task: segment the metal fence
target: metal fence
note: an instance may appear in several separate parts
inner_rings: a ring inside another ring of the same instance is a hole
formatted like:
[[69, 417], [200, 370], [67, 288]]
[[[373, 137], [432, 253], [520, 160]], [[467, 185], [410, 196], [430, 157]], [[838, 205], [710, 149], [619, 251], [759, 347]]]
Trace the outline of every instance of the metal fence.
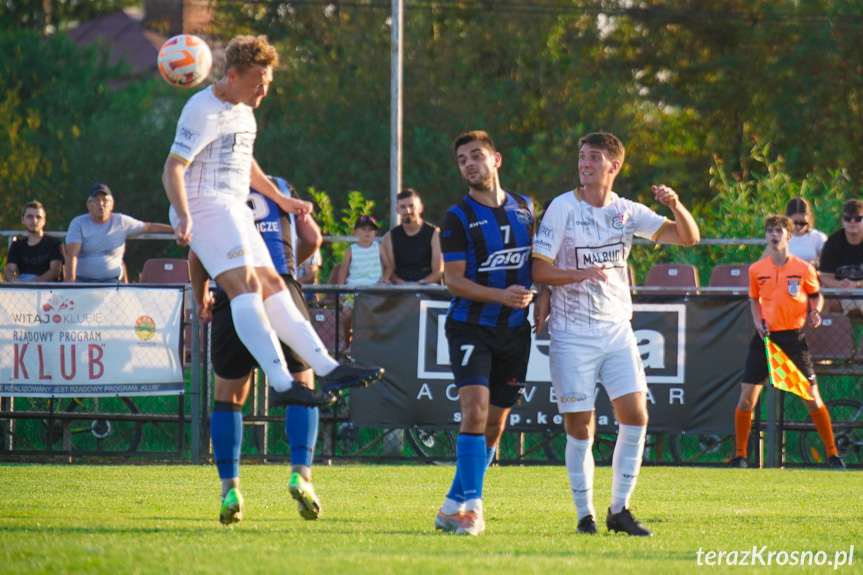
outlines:
[[[119, 457], [199, 462], [210, 457], [208, 420], [212, 407], [212, 376], [205, 362], [194, 363], [192, 349], [199, 349], [205, 359], [208, 337], [189, 313], [187, 335], [185, 396], [74, 398], [0, 398], [0, 460], [52, 458], [75, 461], [88, 461]], [[806, 331], [819, 379], [819, 387], [831, 415], [838, 448], [849, 466], [861, 466], [863, 452], [863, 316], [854, 310], [843, 314], [838, 294], [831, 294], [823, 328]], [[342, 460], [454, 462], [456, 432], [450, 429], [355, 427], [350, 420], [351, 400], [349, 392], [331, 408], [321, 410], [320, 431], [316, 454], [317, 460]], [[761, 400], [750, 440], [750, 454], [771, 464], [794, 465], [817, 465], [825, 462], [824, 450], [806, 410], [797, 397], [777, 391], [776, 422], [777, 445], [771, 453], [764, 452], [771, 404]], [[258, 376], [244, 411], [243, 457], [247, 460], [288, 461], [290, 452], [284, 430], [284, 410], [267, 410], [267, 385]], [[721, 465], [734, 455], [734, 435], [649, 434], [643, 460], [648, 464]], [[498, 462], [508, 464], [562, 464], [566, 436], [559, 426], [541, 432], [505, 432], [498, 453]], [[316, 286], [308, 291], [316, 296], [310, 307], [313, 323], [334, 356], [342, 359], [351, 350], [341, 325], [344, 286]], [[612, 432], [597, 434], [593, 453], [598, 464], [610, 464], [616, 435]], [[726, 360], [743, 364], [743, 356]]]

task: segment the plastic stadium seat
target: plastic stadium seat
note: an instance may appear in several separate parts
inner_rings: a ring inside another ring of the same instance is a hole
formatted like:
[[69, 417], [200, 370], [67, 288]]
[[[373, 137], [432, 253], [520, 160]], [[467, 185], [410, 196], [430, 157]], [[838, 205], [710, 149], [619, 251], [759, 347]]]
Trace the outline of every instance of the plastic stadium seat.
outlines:
[[854, 355], [853, 340], [850, 321], [846, 316], [840, 313], [823, 313], [822, 324], [819, 328], [804, 327], [804, 332], [809, 350], [813, 361], [850, 361]]
[[335, 355], [337, 351], [336, 328], [336, 310], [324, 308], [309, 308], [309, 313], [312, 324], [331, 355]]
[[718, 264], [712, 269], [708, 285], [711, 287], [720, 287], [729, 288], [725, 293], [736, 295], [748, 293], [749, 283], [748, 270], [749, 264]]
[[[320, 305], [335, 305], [338, 300], [338, 294], [334, 293], [324, 293], [320, 300]], [[326, 284], [333, 285], [338, 284], [338, 276], [341, 264], [340, 262], [333, 267], [329, 278]]]
[[690, 288], [688, 289], [670, 289], [660, 292], [645, 292], [648, 293], [657, 293], [677, 295], [682, 295], [696, 293], [699, 285], [697, 269], [694, 266], [685, 264], [654, 264], [649, 270], [644, 285], [647, 286], [673, 288]]
[[190, 282], [189, 266], [186, 259], [152, 258], [145, 262], [140, 277], [140, 283], [175, 284], [185, 284]]

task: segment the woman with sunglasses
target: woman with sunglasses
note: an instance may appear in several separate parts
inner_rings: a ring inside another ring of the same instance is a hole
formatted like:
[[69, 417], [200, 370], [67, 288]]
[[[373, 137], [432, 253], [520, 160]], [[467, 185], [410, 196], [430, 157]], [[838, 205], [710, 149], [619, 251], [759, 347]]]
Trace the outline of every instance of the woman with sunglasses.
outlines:
[[822, 249], [827, 239], [826, 234], [814, 228], [814, 220], [810, 204], [804, 198], [798, 197], [790, 200], [786, 206], [785, 214], [793, 223], [792, 235], [788, 245], [788, 251], [795, 256], [816, 265], [820, 257]]
[[[821, 254], [820, 267], [820, 274], [822, 286], [826, 288], [857, 289], [863, 287], [863, 201], [854, 199], [843, 203], [841, 220], [842, 228], [829, 236]], [[863, 313], [863, 299], [841, 300], [843, 311], [847, 314], [856, 309]]]

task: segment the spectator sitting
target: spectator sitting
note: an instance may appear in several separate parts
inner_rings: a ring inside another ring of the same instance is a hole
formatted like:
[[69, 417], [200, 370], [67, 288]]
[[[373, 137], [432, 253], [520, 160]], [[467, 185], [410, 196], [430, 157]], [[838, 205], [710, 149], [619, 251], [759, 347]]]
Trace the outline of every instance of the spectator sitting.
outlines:
[[408, 283], [431, 284], [440, 283], [444, 267], [441, 251], [439, 231], [436, 227], [424, 221], [422, 217], [423, 205], [418, 193], [410, 188], [397, 195], [397, 211], [401, 218], [401, 224], [388, 232], [382, 239], [383, 282], [401, 285]]
[[[381, 281], [383, 256], [379, 245], [375, 240], [378, 228], [375, 218], [369, 215], [360, 215], [357, 220], [354, 227], [354, 234], [357, 238], [357, 242], [347, 247], [343, 255], [338, 277], [338, 283], [350, 286], [363, 286], [376, 284]], [[346, 346], [350, 346], [352, 335], [352, 315], [353, 297], [347, 295], [342, 315], [342, 324]]]
[[58, 280], [63, 268], [64, 260], [62, 239], [44, 235], [44, 228], [46, 221], [46, 214], [41, 202], [33, 201], [25, 204], [22, 215], [22, 222], [27, 232], [27, 241], [21, 240], [13, 242], [10, 248], [4, 273], [6, 280], [12, 282], [46, 282]]
[[107, 185], [97, 183], [89, 191], [87, 201], [88, 214], [76, 217], [70, 223], [66, 238], [67, 256], [65, 281], [72, 282], [118, 283], [122, 281], [124, 272], [123, 258], [126, 238], [145, 233], [173, 233], [173, 228], [167, 224], [145, 223], [124, 214], [113, 213], [113, 196]]
[[827, 238], [826, 234], [814, 228], [814, 219], [810, 205], [804, 198], [798, 197], [790, 200], [786, 206], [785, 214], [793, 223], [794, 227], [791, 238], [788, 244], [788, 251], [793, 255], [816, 266]]
[[[842, 228], [829, 236], [821, 253], [820, 268], [821, 283], [823, 287], [856, 290], [862, 295], [863, 279], [863, 201], [854, 199], [844, 203], [842, 209]], [[863, 312], [863, 299], [840, 300], [845, 314]]]

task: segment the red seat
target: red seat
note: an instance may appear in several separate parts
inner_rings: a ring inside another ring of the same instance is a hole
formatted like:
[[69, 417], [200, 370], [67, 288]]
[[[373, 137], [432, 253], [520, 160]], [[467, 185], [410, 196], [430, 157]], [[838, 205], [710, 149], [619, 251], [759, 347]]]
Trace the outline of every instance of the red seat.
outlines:
[[173, 284], [185, 284], [190, 282], [189, 266], [187, 260], [175, 258], [154, 258], [145, 261], [139, 280], [142, 283]]
[[[320, 297], [320, 305], [335, 305], [338, 300], [337, 293], [325, 293], [321, 299]], [[333, 267], [327, 284], [332, 285], [338, 284], [338, 276], [341, 264], [340, 262]]]
[[336, 326], [336, 310], [325, 308], [309, 308], [309, 313], [311, 322], [322, 341], [331, 355], [336, 355], [337, 351]]
[[647, 286], [669, 288], [660, 292], [645, 292], [648, 293], [657, 293], [677, 295], [683, 295], [697, 293], [699, 284], [697, 270], [694, 266], [686, 264], [654, 264], [649, 270], [644, 285]]
[[824, 313], [822, 317], [822, 325], [818, 328], [804, 327], [804, 332], [809, 350], [813, 361], [850, 361], [854, 355], [853, 339], [850, 320], [842, 313]]
[[730, 288], [717, 293], [733, 294], [734, 295], [747, 294], [749, 285], [748, 264], [718, 264], [712, 269], [708, 285], [711, 287], [717, 287]]
[[[186, 259], [172, 258], [153, 258], [145, 261], [139, 280], [140, 283], [165, 284], [187, 284], [191, 282], [188, 262]], [[184, 345], [184, 358], [187, 362], [191, 357], [191, 342], [192, 334], [191, 323], [192, 319], [191, 315], [195, 313], [195, 304], [191, 303], [192, 307], [184, 310], [184, 329], [183, 333]], [[204, 325], [201, 325], [200, 335], [203, 336]], [[203, 345], [203, 339], [200, 340]]]

